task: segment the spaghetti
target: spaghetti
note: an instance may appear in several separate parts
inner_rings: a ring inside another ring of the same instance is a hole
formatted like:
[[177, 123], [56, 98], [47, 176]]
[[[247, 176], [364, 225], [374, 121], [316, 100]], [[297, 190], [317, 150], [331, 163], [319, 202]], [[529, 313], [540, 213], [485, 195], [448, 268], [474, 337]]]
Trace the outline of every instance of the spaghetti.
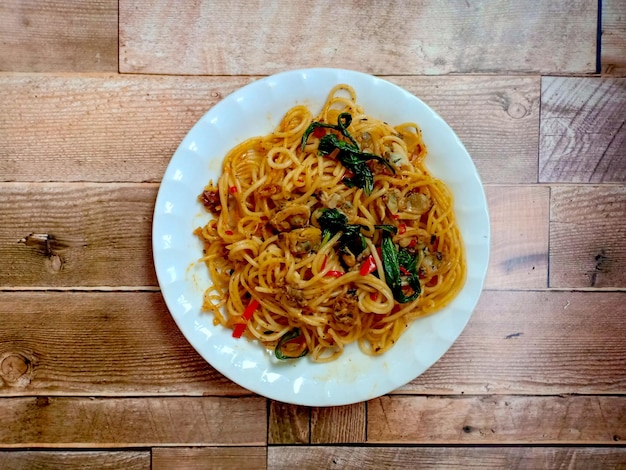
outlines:
[[410, 122], [393, 127], [365, 113], [351, 87], [344, 84], [333, 87], [320, 113], [315, 117], [307, 107], [298, 105], [289, 110], [272, 134], [248, 139], [228, 152], [217, 185], [211, 180], [198, 198], [215, 217], [194, 232], [204, 243], [203, 259], [213, 282], [204, 295], [203, 309], [214, 314], [214, 323], [233, 329], [233, 336], [256, 339], [282, 359], [309, 356], [316, 362], [335, 360], [349, 343], [357, 342], [366, 354], [380, 354], [390, 349], [414, 319], [435, 312], [449, 303], [462, 288], [466, 271], [463, 245], [453, 210], [453, 195], [444, 183], [432, 176], [425, 166], [427, 152], [419, 126]]

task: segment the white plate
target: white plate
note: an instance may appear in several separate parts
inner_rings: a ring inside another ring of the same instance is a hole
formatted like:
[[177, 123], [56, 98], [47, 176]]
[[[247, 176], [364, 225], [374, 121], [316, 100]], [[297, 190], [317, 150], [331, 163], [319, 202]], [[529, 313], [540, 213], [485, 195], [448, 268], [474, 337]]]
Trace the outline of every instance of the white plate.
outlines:
[[[153, 224], [153, 251], [158, 280], [166, 303], [178, 327], [201, 356], [226, 377], [255, 393], [284, 402], [312, 406], [344, 405], [378, 397], [403, 385], [420, 375], [445, 353], [464, 329], [480, 296], [488, 263], [490, 231], [485, 194], [474, 164], [461, 142], [444, 120], [418, 98], [388, 81], [358, 72], [336, 69], [306, 69], [282, 73], [255, 81], [226, 97], [207, 112], [187, 134], [173, 156], [163, 178], [156, 202]], [[222, 159], [228, 150], [245, 138], [270, 133], [288, 109], [297, 104], [306, 104], [317, 115], [332, 86], [340, 83], [348, 83], [357, 91], [357, 99], [367, 113], [394, 124], [413, 120], [421, 127], [428, 150], [427, 165], [434, 174], [450, 186], [455, 196], [455, 208], [466, 249], [468, 273], [465, 287], [446, 309], [414, 322], [390, 351], [379, 357], [364, 356], [356, 345], [351, 345], [338, 360], [325, 364], [314, 363], [306, 358], [294, 361], [278, 361], [257, 342], [231, 338], [232, 330], [213, 326], [212, 315], [201, 311], [203, 293], [210, 282], [205, 265], [195, 263], [201, 255], [202, 243], [191, 233], [195, 228], [205, 224], [210, 217], [196, 199], [210, 179], [216, 181], [221, 172]]]

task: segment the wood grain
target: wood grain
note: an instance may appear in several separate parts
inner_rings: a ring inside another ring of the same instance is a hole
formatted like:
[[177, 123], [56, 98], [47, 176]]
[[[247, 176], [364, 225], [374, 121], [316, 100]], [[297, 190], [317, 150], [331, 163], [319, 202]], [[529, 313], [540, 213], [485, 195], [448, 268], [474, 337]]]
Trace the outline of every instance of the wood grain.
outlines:
[[151, 470], [151, 458], [149, 450], [131, 451], [47, 451], [20, 450], [22, 451], [0, 451], [0, 467], [4, 470], [23, 470], [66, 469], [78, 468], [85, 470]]
[[139, 447], [163, 445], [211, 446], [216, 445], [263, 445], [266, 441], [267, 426], [266, 409], [266, 400], [261, 398], [248, 398], [226, 399], [210, 397], [164, 398], [64, 398], [28, 397], [24, 398], [5, 398], [0, 401], [0, 447]]
[[[0, 75], [0, 94], [3, 98], [3, 111], [0, 115], [0, 134], [4, 138], [0, 150], [0, 181], [78, 181], [129, 182], [160, 181], [170, 159], [183, 137], [201, 116], [225, 96], [251, 81], [256, 77], [183, 77], [111, 75]], [[537, 158], [540, 88], [540, 77], [493, 76], [405, 77], [385, 77], [415, 94], [437, 111], [455, 130], [474, 159], [483, 181], [502, 183], [528, 183], [537, 181]], [[55, 119], [40, 119], [51, 114]]]
[[[128, 182], [160, 181], [172, 155], [187, 132], [206, 111], [225, 96], [252, 79], [244, 77], [223, 78], [181, 77], [149, 77], [106, 75], [38, 75], [8, 74], [0, 76], [0, 93], [3, 111], [0, 115], [0, 134], [4, 140], [0, 151], [0, 181], [83, 181]], [[55, 116], [49, 119], [41, 116]]]
[[550, 232], [550, 286], [564, 288], [586, 287], [603, 288], [622, 288], [626, 286], [626, 185], [586, 186], [560, 185], [552, 189]]
[[138, 185], [77, 183], [73, 184], [51, 183], [45, 184], [5, 183], [0, 185], [0, 252], [4, 265], [0, 273], [0, 287], [123, 286], [153, 286], [157, 284], [152, 258], [151, 243], [151, 231], [152, 215], [158, 187], [153, 184]]
[[623, 394], [626, 389], [626, 326], [623, 320], [626, 292], [562, 292], [548, 291], [526, 292], [486, 291], [482, 295], [474, 314], [458, 340], [440, 360], [422, 375], [393, 393], [446, 394], [522, 394], [537, 395], [560, 394]]
[[617, 76], [622, 76], [626, 75], [626, 4], [621, 0], [602, 0], [602, 24], [601, 51], [602, 73]]
[[421, 446], [417, 447], [371, 446], [366, 447], [342, 446], [278, 446], [268, 448], [268, 468], [275, 470], [292, 470], [295, 461], [300, 468], [318, 468], [352, 470], [378, 470], [382, 468], [417, 468], [421, 470], [442, 469], [465, 469], [469, 468], [521, 470], [526, 469], [556, 469], [587, 470], [591, 468], [622, 469], [626, 466], [626, 449], [618, 447], [613, 448], [597, 447], [506, 447], [502, 446], [458, 447], [451, 446], [441, 447]]
[[533, 183], [537, 181], [538, 168], [537, 164], [538, 128], [540, 109], [540, 78], [536, 76], [451, 76], [447, 77], [387, 77], [391, 81], [403, 87], [423, 100], [444, 118], [461, 139], [474, 161], [484, 183]]
[[311, 407], [289, 404], [271, 400], [270, 403], [268, 431], [268, 444], [298, 444], [311, 442]]
[[366, 439], [366, 407], [365, 403], [358, 403], [352, 405], [332, 407], [313, 408], [311, 414], [311, 443], [315, 444], [326, 443], [330, 444], [347, 443], [363, 443]]
[[0, 396], [59, 395], [107, 396], [196, 395], [240, 396], [252, 394], [236, 385], [209, 366], [194, 350], [177, 327], [167, 309], [160, 293], [114, 292], [22, 292], [18, 293], [2, 292], [0, 298]]
[[593, 445], [597, 444], [614, 445], [626, 435], [626, 397], [588, 396], [542, 397], [530, 396], [447, 397], [425, 396], [386, 396], [368, 402], [368, 443], [471, 444], [570, 444]]
[[587, 183], [626, 182], [626, 78], [542, 77], [540, 145], [539, 150], [539, 180], [543, 182], [578, 182]]
[[118, 2], [114, 0], [97, 0], [86, 3], [79, 0], [60, 1], [56, 0], [4, 0], [0, 4], [0, 71], [37, 72], [85, 72], [118, 71]]
[[[224, 378], [195, 353], [174, 324], [158, 293], [113, 293], [5, 292], [0, 295], [0, 307], [4, 321], [0, 323], [1, 395], [139, 395], [250, 395], [247, 391]], [[626, 388], [626, 346], [622, 339], [626, 336], [626, 327], [620, 315], [626, 296], [623, 292], [525, 292], [485, 291], [465, 331], [443, 358], [421, 376], [400, 389], [396, 393], [471, 394], [496, 394], [622, 393]], [[308, 408], [272, 402], [270, 409], [269, 440], [271, 444], [311, 442]], [[322, 414], [318, 414], [314, 433], [325, 434]], [[345, 419], [358, 425], [358, 414]], [[588, 312], [594, 312], [591, 323]]]
[[208, 469], [233, 470], [263, 470], [267, 469], [266, 460], [266, 447], [210, 447], [188, 448], [165, 448], [161, 447], [152, 449], [152, 465], [151, 470], [171, 470], [175, 469], [188, 470], [204, 470]]
[[561, 72], [594, 73], [595, 65], [597, 3], [578, 1], [538, 4], [530, 8], [512, 0], [495, 3], [482, 1], [460, 3], [447, 5], [433, 1], [378, 3], [341, 2], [291, 2], [283, 0], [267, 7], [223, 1], [180, 5], [164, 0], [147, 3], [134, 0], [122, 0], [119, 7], [120, 27], [120, 72], [140, 73], [237, 75], [268, 74], [284, 70], [287, 63], [290, 68], [313, 67], [343, 67], [376, 74], [431, 74], [491, 72]]
[[485, 289], [507, 289], [516, 290], [532, 288], [546, 288], [548, 279], [549, 197], [550, 191], [547, 186], [486, 186], [486, 190], [491, 226], [491, 248], [489, 266], [485, 283]]

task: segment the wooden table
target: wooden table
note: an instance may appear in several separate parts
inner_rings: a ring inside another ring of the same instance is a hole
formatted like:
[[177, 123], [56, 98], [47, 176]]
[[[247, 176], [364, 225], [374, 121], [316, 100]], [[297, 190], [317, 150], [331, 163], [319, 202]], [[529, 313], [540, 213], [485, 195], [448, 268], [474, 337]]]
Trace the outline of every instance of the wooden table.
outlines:
[[[95, 0], [3, 0], [0, 11], [0, 469], [44, 468], [153, 469], [178, 468], [417, 468], [471, 466], [486, 468], [626, 468], [626, 4], [622, 0], [399, 2], [276, 1], [272, 2]], [[160, 179], [178, 143], [201, 115], [228, 94], [259, 77], [289, 69], [317, 66], [349, 68], [385, 77], [422, 98], [449, 122], [469, 149], [485, 184], [492, 223], [492, 255], [484, 293], [468, 327], [447, 354], [422, 376], [386, 396], [350, 406], [322, 408], [286, 405], [252, 394], [224, 378], [200, 358], [177, 329], [160, 295], [151, 254], [151, 219]]]

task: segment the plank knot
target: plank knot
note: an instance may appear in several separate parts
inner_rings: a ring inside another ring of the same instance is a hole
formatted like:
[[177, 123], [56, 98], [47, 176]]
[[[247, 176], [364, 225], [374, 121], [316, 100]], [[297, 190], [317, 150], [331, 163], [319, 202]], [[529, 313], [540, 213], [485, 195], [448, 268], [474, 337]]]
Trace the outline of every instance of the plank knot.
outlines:
[[63, 267], [63, 259], [57, 252], [62, 246], [55, 237], [47, 233], [31, 233], [17, 242], [19, 243], [36, 248], [46, 257], [45, 264], [48, 271], [53, 274], [59, 273]]
[[0, 378], [6, 385], [16, 387], [25, 387], [31, 382], [32, 376], [32, 361], [22, 354], [13, 352], [9, 352], [0, 356]]

